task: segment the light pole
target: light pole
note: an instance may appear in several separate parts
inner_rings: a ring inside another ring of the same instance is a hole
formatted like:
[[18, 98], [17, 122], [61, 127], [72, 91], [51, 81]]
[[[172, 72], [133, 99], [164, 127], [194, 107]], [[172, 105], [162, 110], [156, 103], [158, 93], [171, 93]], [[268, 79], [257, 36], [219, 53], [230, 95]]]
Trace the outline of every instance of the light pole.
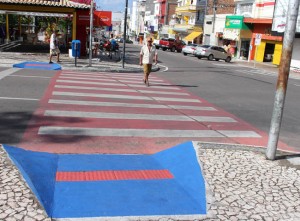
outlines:
[[93, 14], [94, 2], [95, 1], [91, 0], [90, 7], [90, 29], [89, 44], [89, 65], [91, 68], [92, 64], [92, 38], [93, 22]]
[[124, 26], [123, 41], [123, 51], [122, 64], [122, 68], [124, 68], [125, 56], [125, 52], [126, 38], [127, 22], [127, 12], [128, 4], [128, 0], [126, 0], [125, 10], [124, 21]]

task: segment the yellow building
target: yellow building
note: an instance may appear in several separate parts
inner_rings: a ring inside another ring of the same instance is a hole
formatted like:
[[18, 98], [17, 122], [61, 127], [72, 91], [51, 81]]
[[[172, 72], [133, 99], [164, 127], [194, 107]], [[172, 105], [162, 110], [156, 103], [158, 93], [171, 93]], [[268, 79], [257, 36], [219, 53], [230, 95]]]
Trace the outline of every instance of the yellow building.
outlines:
[[188, 43], [188, 42], [200, 44], [202, 40], [203, 26], [205, 11], [205, 1], [187, 0], [179, 0], [178, 5], [175, 11], [177, 20], [177, 22], [174, 26], [172, 30], [175, 34]]

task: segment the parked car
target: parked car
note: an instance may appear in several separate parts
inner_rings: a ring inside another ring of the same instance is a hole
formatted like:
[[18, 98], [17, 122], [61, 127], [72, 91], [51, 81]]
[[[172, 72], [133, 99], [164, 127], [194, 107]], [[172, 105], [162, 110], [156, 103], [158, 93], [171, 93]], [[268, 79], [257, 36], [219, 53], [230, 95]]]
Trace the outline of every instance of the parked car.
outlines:
[[[180, 40], [177, 41], [173, 38], [163, 38], [161, 39], [160, 39], [158, 47], [162, 49], [164, 51], [168, 50], [167, 49], [173, 52], [177, 51], [179, 54], [182, 50], [182, 47], [187, 44], [184, 44], [186, 43]], [[157, 44], [156, 47], [157, 49]]]
[[200, 59], [204, 57], [208, 59], [209, 60], [217, 60], [215, 61], [221, 60], [225, 60], [225, 62], [230, 62], [231, 60], [231, 54], [227, 52], [226, 52], [224, 48], [218, 46], [208, 45], [197, 46], [194, 55]]
[[153, 41], [153, 45], [157, 48], [155, 49], [159, 49], [160, 48], [159, 41], [161, 40], [157, 39], [154, 39]]
[[187, 54], [194, 54], [194, 50], [195, 51], [197, 46], [199, 45], [196, 44], [190, 44], [183, 46], [182, 51], [182, 52], [185, 57]]

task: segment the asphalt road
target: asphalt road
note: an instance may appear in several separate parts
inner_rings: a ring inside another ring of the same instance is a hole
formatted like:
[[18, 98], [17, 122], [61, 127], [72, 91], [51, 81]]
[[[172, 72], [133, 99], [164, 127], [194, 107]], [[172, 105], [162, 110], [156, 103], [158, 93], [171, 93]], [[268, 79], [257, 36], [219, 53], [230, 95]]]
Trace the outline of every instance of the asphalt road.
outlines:
[[[161, 67], [161, 71], [156, 74], [167, 79], [175, 84], [180, 85], [190, 92], [227, 111], [269, 134], [269, 131], [273, 108], [277, 78], [277, 73], [270, 72], [238, 65], [233, 62], [229, 63], [222, 61], [209, 61], [204, 58], [201, 60], [191, 56], [183, 56], [182, 54], [159, 50], [159, 59]], [[300, 88], [300, 80], [296, 79], [289, 79], [289, 80], [280, 135], [280, 140], [291, 146], [296, 147], [300, 152], [300, 115], [300, 104], [299, 100]]]
[[19, 143], [26, 128], [29, 127], [28, 123], [37, 107], [39, 102], [45, 91], [50, 81], [55, 73], [55, 71], [44, 71], [28, 69], [11, 69], [1, 68], [0, 83], [0, 143], [14, 145]]
[[[162, 69], [154, 74], [163, 78], [191, 93], [200, 97], [245, 121], [257, 128], [268, 133], [272, 114], [274, 97], [276, 88], [277, 74], [266, 71], [240, 66], [235, 63], [226, 63], [222, 61], [217, 62], [204, 59], [200, 60], [191, 56], [184, 56], [180, 53], [175, 53], [159, 50], [159, 66]], [[0, 98], [0, 143], [4, 143], [13, 145], [19, 143], [26, 128], [31, 127], [28, 123], [37, 107], [40, 99], [44, 96], [45, 91], [56, 71], [42, 71], [21, 69], [13, 73], [9, 73], [10, 69], [0, 67]], [[300, 129], [300, 119], [298, 115], [300, 111], [298, 95], [300, 91], [300, 80], [290, 78], [287, 94], [280, 136], [280, 140], [291, 146], [295, 147], [300, 151], [299, 139]], [[138, 59], [139, 46], [130, 46], [130, 53], [136, 56], [136, 63]], [[6, 72], [10, 74], [5, 77]]]

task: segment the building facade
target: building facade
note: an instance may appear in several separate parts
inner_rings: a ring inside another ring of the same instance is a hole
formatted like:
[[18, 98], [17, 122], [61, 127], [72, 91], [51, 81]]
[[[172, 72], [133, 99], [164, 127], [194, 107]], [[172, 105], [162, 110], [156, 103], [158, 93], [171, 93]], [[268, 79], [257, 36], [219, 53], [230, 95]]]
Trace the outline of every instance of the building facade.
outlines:
[[173, 28], [173, 33], [181, 39], [182, 39], [188, 43], [191, 42], [200, 44], [201, 42], [202, 44], [202, 39], [204, 19], [206, 10], [206, 1], [200, 0], [178, 0], [178, 4], [176, 10], [175, 9], [176, 19], [176, 23]]

